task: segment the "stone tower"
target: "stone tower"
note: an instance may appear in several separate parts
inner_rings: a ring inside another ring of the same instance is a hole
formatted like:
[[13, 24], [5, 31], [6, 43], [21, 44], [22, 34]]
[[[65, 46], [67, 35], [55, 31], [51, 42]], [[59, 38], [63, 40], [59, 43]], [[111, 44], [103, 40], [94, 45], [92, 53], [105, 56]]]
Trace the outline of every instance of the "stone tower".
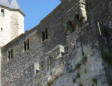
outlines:
[[8, 0], [0, 0], [0, 47], [1, 47], [7, 44], [7, 43], [15, 38], [24, 32], [24, 13], [21, 11], [19, 6], [16, 0], [12, 0], [10, 4]]

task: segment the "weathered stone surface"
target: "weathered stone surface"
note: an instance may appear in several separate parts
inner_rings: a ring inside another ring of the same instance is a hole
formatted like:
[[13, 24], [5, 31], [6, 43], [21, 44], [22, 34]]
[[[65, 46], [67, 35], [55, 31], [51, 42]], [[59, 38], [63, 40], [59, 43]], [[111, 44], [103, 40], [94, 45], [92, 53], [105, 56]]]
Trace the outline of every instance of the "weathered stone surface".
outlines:
[[[41, 21], [39, 25], [28, 31], [3, 47], [1, 48], [0, 59], [1, 63], [0, 68], [1, 80], [1, 86], [111, 86], [112, 74], [111, 60], [109, 56], [111, 51], [112, 46], [111, 45], [111, 19], [112, 13], [110, 10], [112, 9], [111, 6], [112, 2], [108, 0], [100, 0], [102, 1], [96, 0], [60, 0], [63, 2], [45, 18]], [[8, 53], [12, 48], [13, 50], [13, 56], [10, 61], [7, 61], [8, 57]], [[12, 24], [17, 22], [12, 20]], [[36, 72], [37, 68], [40, 71]], [[69, 34], [65, 33], [69, 31]], [[104, 52], [104, 51], [108, 51], [109, 52]], [[106, 59], [103, 57], [106, 56]], [[84, 23], [83, 21], [82, 19], [84, 19]], [[99, 21], [99, 26], [98, 24]], [[47, 32], [46, 30], [47, 27]]]

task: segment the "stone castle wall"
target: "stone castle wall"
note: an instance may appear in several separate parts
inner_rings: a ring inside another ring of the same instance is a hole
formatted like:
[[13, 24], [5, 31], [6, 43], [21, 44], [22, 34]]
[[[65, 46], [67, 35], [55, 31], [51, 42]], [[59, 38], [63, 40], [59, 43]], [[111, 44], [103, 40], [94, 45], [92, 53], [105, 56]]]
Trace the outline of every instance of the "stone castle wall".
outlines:
[[[109, 83], [109, 79], [110, 81], [109, 75], [106, 74], [110, 71], [111, 71], [111, 67], [110, 66], [110, 70], [105, 70], [104, 62], [102, 58], [101, 51], [102, 46], [99, 44], [105, 44], [99, 40], [102, 40], [101, 33], [101, 28], [99, 23], [105, 22], [105, 20], [103, 16], [109, 13], [109, 7], [105, 2], [110, 3], [109, 1], [105, 0], [100, 1], [96, 0], [86, 0], [83, 5], [79, 3], [79, 0], [74, 1], [70, 0], [68, 1], [66, 0], [66, 1], [62, 3], [53, 11], [45, 18], [41, 21], [39, 25], [38, 25], [32, 29], [26, 32], [5, 46], [1, 48], [2, 55], [1, 72], [2, 82], [2, 86], [110, 86]], [[11, 59], [9, 59], [9, 52], [12, 51], [13, 55]], [[46, 32], [46, 28], [48, 36], [49, 37], [45, 36]], [[44, 34], [44, 41], [43, 39], [43, 32]], [[105, 13], [106, 10], [108, 13]], [[84, 16], [83, 14], [84, 11]], [[24, 46], [27, 45], [26, 47]]]

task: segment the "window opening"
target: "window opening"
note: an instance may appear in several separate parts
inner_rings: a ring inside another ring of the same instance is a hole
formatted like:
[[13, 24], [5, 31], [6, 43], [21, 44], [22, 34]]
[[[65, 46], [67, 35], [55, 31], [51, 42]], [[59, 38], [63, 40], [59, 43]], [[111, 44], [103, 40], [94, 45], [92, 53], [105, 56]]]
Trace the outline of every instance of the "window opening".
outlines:
[[13, 57], [13, 50], [12, 48], [9, 52], [8, 50], [8, 60], [10, 61]]
[[26, 45], [26, 40], [24, 43], [24, 50], [26, 51], [27, 50]]
[[1, 28], [1, 31], [3, 31], [3, 28]]
[[48, 39], [48, 31], [46, 27], [45, 31], [46, 35], [46, 39]]
[[80, 16], [77, 14], [76, 13], [75, 18], [78, 20], [80, 20]]
[[25, 42], [24, 40], [24, 48], [25, 52], [27, 50], [29, 50], [30, 46], [29, 47], [30, 43], [29, 45], [29, 40], [28, 38]]
[[29, 39], [27, 39], [27, 48], [29, 51]]
[[1, 15], [4, 16], [5, 16], [5, 14], [4, 9], [1, 9]]
[[45, 34], [46, 33], [42, 32], [42, 41], [46, 40], [45, 39]]
[[68, 21], [67, 24], [66, 35], [68, 35], [73, 32], [74, 32], [74, 28], [75, 30], [73, 23], [70, 21]]

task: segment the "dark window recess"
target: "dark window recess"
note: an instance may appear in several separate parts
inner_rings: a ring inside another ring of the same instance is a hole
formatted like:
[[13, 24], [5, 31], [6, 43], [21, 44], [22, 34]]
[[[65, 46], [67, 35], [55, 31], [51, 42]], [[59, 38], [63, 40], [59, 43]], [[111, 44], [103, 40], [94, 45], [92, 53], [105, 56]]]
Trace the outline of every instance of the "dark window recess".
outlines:
[[29, 39], [27, 39], [27, 48], [29, 51]]
[[9, 62], [13, 57], [13, 50], [12, 48], [9, 52], [8, 50], [8, 56]]
[[5, 16], [5, 14], [4, 9], [1, 9], [1, 15], [4, 16]]
[[82, 21], [86, 18], [82, 17], [81, 17], [79, 21], [82, 22], [84, 22]]
[[8, 51], [8, 59], [10, 60], [11, 53], [12, 52]]
[[42, 41], [46, 40], [47, 38], [48, 40], [48, 31], [46, 27], [45, 31], [42, 32]]
[[70, 21], [68, 21], [68, 25], [70, 28], [74, 28], [74, 26], [72, 22]]
[[46, 40], [45, 39], [45, 34], [46, 33], [42, 32], [42, 41]]
[[39, 73], [40, 71], [41, 70], [36, 70], [36, 73]]
[[24, 49], [25, 51], [30, 49], [29, 43], [29, 39], [26, 40], [28, 41], [24, 41]]
[[24, 50], [26, 51], [27, 50], [26, 45], [26, 40], [24, 43]]
[[48, 39], [48, 34], [47, 27], [45, 31], [46, 35], [46, 39]]
[[1, 28], [1, 31], [3, 31], [3, 28]]
[[76, 14], [75, 17], [77, 20], [80, 20], [80, 18], [79, 14]]
[[75, 31], [75, 29], [73, 23], [70, 21], [67, 22], [67, 26], [66, 35], [67, 35]]

